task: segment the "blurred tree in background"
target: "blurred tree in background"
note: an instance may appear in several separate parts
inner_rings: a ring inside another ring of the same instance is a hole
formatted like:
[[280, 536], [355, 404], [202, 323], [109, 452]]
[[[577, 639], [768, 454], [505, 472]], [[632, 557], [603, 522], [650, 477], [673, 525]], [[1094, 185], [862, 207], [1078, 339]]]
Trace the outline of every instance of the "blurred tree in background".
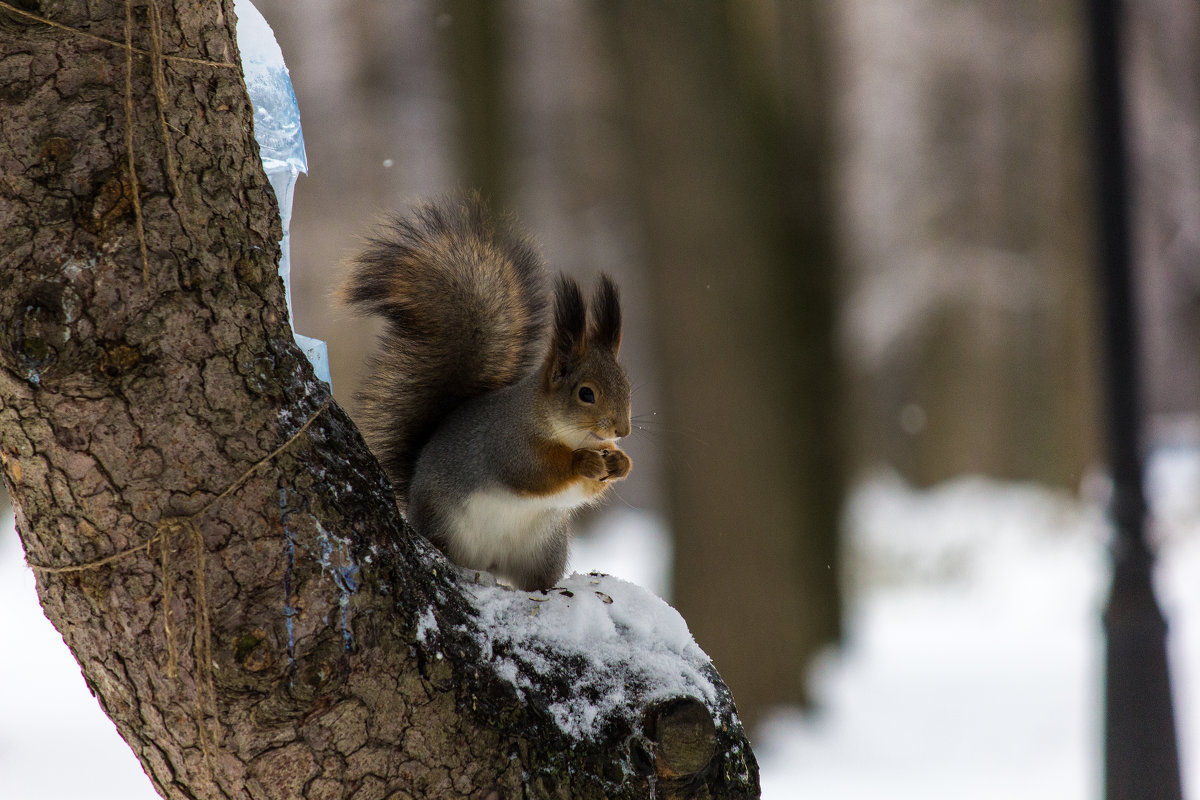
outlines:
[[675, 546], [674, 601], [734, 689], [743, 718], [751, 722], [770, 704], [805, 702], [802, 665], [840, 634], [837, 535], [843, 488], [837, 421], [840, 393], [834, 343], [833, 234], [825, 127], [828, 71], [820, 56], [827, 27], [814, 23], [812, 3], [729, 2], [649, 3], [631, 1], [604, 5], [615, 31], [615, 58], [624, 80], [640, 212], [651, 272], [668, 441], [679, 462], [665, 476]]
[[508, 135], [511, 104], [505, 101], [505, 44], [509, 31], [505, 25], [502, 4], [475, 0], [445, 0], [442, 19], [444, 67], [450, 76], [455, 98], [456, 122], [453, 135], [458, 173], [462, 185], [481, 190], [498, 209], [507, 207], [507, 173], [513, 154]]
[[1200, 215], [1200, 5], [1192, 0], [1158, 0], [1128, 4], [1127, 66], [1133, 88], [1127, 95], [1131, 108], [1127, 118], [1132, 126], [1135, 239], [1134, 261], [1140, 272], [1140, 308], [1151, 405], [1160, 417], [1158, 437], [1179, 436], [1181, 426], [1198, 435], [1197, 411], [1200, 404]]
[[1088, 143], [1083, 126], [1085, 102], [1078, 4], [1061, 0], [1037, 4], [953, 3], [925, 0], [902, 3], [864, 0], [842, 7], [848, 139], [843, 154], [844, 233], [850, 270], [846, 303], [850, 360], [856, 379], [856, 450], [875, 453], [917, 483], [929, 484], [968, 472], [1077, 488], [1084, 471], [1097, 458], [1094, 324], [1089, 231], [1084, 200]]
[[[623, 354], [635, 386], [635, 414], [661, 422], [630, 438], [636, 473], [619, 494], [632, 507], [670, 511], [677, 563], [673, 598], [728, 680], [746, 717], [802, 697], [804, 662], [838, 631], [836, 520], [842, 476], [886, 464], [920, 485], [968, 472], [1075, 487], [1097, 457], [1094, 322], [1085, 195], [1087, 141], [1078, 4], [932, 0], [563, 3], [550, 0], [504, 2], [257, 0], [283, 45], [301, 106], [312, 174], [298, 187], [292, 239], [298, 330], [330, 341], [335, 394], [349, 409], [371, 330], [331, 306], [341, 262], [381, 211], [456, 187], [483, 184], [497, 203], [516, 212], [541, 243], [550, 264], [588, 278], [604, 268], [622, 285], [628, 320]], [[1132, 11], [1136, 171], [1151, 410], [1194, 420], [1200, 400], [1200, 215], [1200, 80], [1197, 6], [1190, 0], [1153, 0]]]

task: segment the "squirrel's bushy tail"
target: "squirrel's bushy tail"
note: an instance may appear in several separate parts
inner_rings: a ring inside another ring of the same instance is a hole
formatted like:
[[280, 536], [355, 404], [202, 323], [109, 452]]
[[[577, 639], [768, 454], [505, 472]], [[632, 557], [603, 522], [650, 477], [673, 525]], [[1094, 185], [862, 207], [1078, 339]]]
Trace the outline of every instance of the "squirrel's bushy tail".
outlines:
[[360, 313], [381, 315], [386, 324], [374, 353], [369, 357], [359, 399], [359, 421], [366, 439], [392, 481], [402, 509], [407, 508], [408, 488], [417, 456], [440, 422], [455, 408], [473, 397], [515, 383], [530, 373], [544, 355], [547, 315], [547, 278], [541, 258], [508, 219], [491, 215], [477, 193], [419, 206], [409, 216], [392, 218], [354, 261], [342, 294], [345, 302]]

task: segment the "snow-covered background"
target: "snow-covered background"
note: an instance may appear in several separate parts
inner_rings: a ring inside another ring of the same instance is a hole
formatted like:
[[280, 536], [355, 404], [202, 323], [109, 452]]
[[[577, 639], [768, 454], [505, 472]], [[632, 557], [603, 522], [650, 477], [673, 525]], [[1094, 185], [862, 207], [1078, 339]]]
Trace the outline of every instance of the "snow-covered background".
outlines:
[[[860, 480], [847, 508], [848, 561], [852, 574], [846, 646], [823, 660], [811, 675], [820, 709], [807, 715], [783, 708], [754, 735], [766, 800], [837, 797], [841, 800], [999, 798], [1082, 800], [1100, 796], [1102, 644], [1099, 616], [1108, 582], [1105, 523], [1099, 509], [1102, 481], [1089, 481], [1082, 501], [1064, 492], [966, 477], [917, 492], [887, 472]], [[37, 605], [32, 574], [24, 564], [9, 517], [0, 533], [0, 638], [6, 648], [0, 660], [0, 797], [4, 800], [63, 800], [80, 797], [131, 800], [156, 796], [135, 760], [84, 685], [77, 665]], [[1200, 452], [1182, 449], [1160, 451], [1151, 462], [1149, 487], [1158, 515], [1160, 597], [1172, 623], [1171, 651], [1186, 792], [1200, 784]], [[669, 546], [657, 522], [626, 510], [610, 517], [612, 524], [579, 542], [572, 568], [604, 570], [666, 593]]]

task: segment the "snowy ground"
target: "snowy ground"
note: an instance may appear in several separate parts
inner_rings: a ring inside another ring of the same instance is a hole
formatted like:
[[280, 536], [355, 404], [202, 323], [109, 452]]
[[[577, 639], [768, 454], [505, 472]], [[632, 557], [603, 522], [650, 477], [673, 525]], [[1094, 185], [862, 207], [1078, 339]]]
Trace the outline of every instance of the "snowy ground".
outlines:
[[[964, 479], [918, 493], [885, 474], [864, 481], [851, 501], [849, 557], [857, 573], [849, 611], [847, 647], [820, 664], [812, 679], [821, 710], [809, 716], [780, 711], [756, 736], [766, 800], [837, 797], [841, 800], [1037, 798], [1071, 800], [1098, 797], [1101, 641], [1098, 616], [1107, 585], [1104, 527], [1095, 506], [1036, 487]], [[55, 800], [80, 797], [131, 800], [156, 797], [133, 757], [89, 693], [61, 639], [41, 614], [9, 520], [0, 533], [0, 638], [8, 646], [0, 660], [0, 799]], [[1180, 451], [1156, 459], [1151, 484], [1161, 519], [1160, 593], [1173, 625], [1172, 653], [1186, 789], [1200, 784], [1200, 453]], [[667, 549], [653, 524], [625, 513], [611, 532], [584, 542], [572, 561], [577, 569], [603, 569], [665, 593]]]
[[[1099, 618], [1108, 583], [1105, 527], [1097, 507], [1040, 489], [964, 478], [926, 492], [914, 492], [885, 475], [861, 485], [850, 504], [851, 554], [860, 576], [849, 611], [847, 647], [817, 667], [811, 680], [822, 710], [807, 717], [782, 711], [758, 733], [764, 798], [917, 799], [1079, 800], [1101, 797], [1102, 642]], [[1150, 483], [1160, 515], [1159, 595], [1173, 625], [1171, 656], [1186, 790], [1200, 786], [1200, 453], [1174, 452], [1156, 459]]]

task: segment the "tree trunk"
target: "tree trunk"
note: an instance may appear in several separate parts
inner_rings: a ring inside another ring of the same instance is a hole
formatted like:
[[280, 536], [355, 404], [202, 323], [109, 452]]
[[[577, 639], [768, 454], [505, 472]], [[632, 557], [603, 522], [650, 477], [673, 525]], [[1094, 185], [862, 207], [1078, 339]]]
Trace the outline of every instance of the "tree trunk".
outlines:
[[[636, 649], [618, 665], [584, 649], [574, 652], [528, 619], [555, 619], [589, 598], [555, 593], [543, 598], [464, 584], [456, 571], [404, 527], [376, 462], [291, 341], [277, 272], [278, 215], [258, 158], [232, 34], [232, 3], [18, 2], [0, 5], [0, 451], [26, 557], [35, 570], [42, 606], [82, 666], [87, 682], [164, 798], [600, 797], [756, 797], [757, 771], [727, 692], [709, 662], [681, 646], [687, 679], [667, 675]], [[602, 708], [600, 719], [579, 721], [568, 712]], [[663, 610], [634, 607], [662, 620]]]

